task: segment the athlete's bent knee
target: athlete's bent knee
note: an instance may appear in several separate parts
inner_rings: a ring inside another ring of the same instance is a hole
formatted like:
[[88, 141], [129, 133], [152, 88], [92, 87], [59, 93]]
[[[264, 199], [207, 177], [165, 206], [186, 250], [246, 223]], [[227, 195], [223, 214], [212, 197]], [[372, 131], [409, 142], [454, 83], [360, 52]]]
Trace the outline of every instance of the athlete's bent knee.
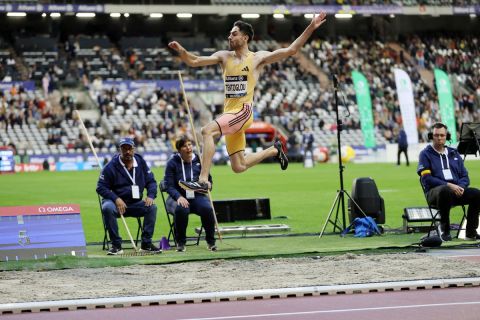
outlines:
[[232, 165], [232, 169], [234, 173], [241, 173], [247, 170], [247, 167], [243, 165]]

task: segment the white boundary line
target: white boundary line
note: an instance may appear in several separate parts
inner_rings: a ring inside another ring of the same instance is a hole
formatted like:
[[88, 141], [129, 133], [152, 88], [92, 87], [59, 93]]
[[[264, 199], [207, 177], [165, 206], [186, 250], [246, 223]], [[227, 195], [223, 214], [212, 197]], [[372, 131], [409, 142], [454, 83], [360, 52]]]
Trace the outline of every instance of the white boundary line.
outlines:
[[37, 302], [14, 303], [0, 304], [0, 315], [27, 313], [100, 309], [139, 306], [148, 306], [210, 302], [257, 300], [281, 298], [345, 294], [369, 293], [373, 292], [402, 291], [458, 287], [480, 287], [480, 277], [469, 278], [405, 281], [378, 283], [358, 284], [288, 288], [234, 291], [199, 293], [193, 293], [162, 295], [126, 297], [47, 301]]
[[277, 319], [282, 316], [306, 315], [311, 314], [322, 314], [356, 312], [356, 313], [364, 311], [376, 311], [389, 310], [404, 309], [427, 308], [437, 308], [455, 306], [461, 306], [476, 305], [480, 304], [480, 301], [472, 301], [468, 302], [456, 302], [452, 303], [432, 304], [406, 305], [401, 305], [381, 307], [369, 307], [361, 308], [341, 309], [323, 310], [301, 311], [295, 312], [273, 313], [255, 314], [232, 316], [225, 316], [202, 318], [183, 318], [177, 320], [209, 320], [232, 319], [264, 318], [272, 318]]

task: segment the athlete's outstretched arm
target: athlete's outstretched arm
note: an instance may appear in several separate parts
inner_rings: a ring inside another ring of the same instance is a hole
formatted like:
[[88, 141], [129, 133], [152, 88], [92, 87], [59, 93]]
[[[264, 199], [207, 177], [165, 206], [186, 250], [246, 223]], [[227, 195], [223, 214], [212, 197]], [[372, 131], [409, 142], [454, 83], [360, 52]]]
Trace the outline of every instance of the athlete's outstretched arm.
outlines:
[[311, 22], [304, 31], [295, 41], [291, 43], [289, 47], [285, 48], [278, 49], [272, 52], [265, 51], [259, 52], [260, 58], [259, 65], [271, 64], [287, 58], [296, 54], [299, 49], [303, 46], [310, 37], [314, 31], [322, 25], [326, 20], [326, 12], [322, 12], [319, 14], [314, 16]]
[[176, 41], [171, 41], [168, 46], [172, 49], [178, 52], [180, 59], [190, 67], [198, 67], [217, 64], [222, 62], [222, 54], [220, 51], [214, 53], [210, 56], [198, 56], [193, 54], [189, 52], [182, 46]]

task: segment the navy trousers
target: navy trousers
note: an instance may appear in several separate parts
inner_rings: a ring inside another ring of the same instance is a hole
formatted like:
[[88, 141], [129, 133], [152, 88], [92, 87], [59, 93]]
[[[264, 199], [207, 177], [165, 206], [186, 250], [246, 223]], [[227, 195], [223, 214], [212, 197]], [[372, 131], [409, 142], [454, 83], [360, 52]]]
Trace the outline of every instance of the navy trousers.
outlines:
[[446, 185], [441, 186], [438, 186], [430, 190], [427, 194], [427, 199], [430, 205], [435, 206], [440, 212], [443, 232], [449, 233], [450, 229], [450, 209], [455, 206], [462, 205], [468, 205], [466, 233], [467, 236], [474, 236], [479, 223], [480, 199], [480, 189], [466, 187], [462, 196], [458, 198], [451, 189]]
[[[132, 204], [127, 204], [127, 208], [124, 217], [143, 217], [142, 243], [148, 244], [152, 242], [152, 237], [154, 232], [157, 210], [156, 204], [146, 208], [144, 200], [141, 200]], [[120, 215], [114, 202], [108, 199], [102, 199], [102, 210], [105, 218], [105, 222], [112, 245], [117, 247], [121, 246], [122, 239], [119, 233], [117, 219]]]
[[213, 215], [213, 211], [209, 200], [207, 196], [195, 193], [195, 199], [187, 199], [189, 202], [189, 207], [185, 208], [177, 204], [177, 202], [170, 197], [168, 197], [166, 203], [168, 211], [174, 213], [175, 232], [176, 232], [175, 236], [178, 244], [185, 245], [186, 241], [186, 231], [188, 224], [188, 218], [190, 213], [194, 213], [200, 216], [202, 224], [205, 230], [206, 238], [206, 242], [211, 245], [215, 244], [215, 221]]

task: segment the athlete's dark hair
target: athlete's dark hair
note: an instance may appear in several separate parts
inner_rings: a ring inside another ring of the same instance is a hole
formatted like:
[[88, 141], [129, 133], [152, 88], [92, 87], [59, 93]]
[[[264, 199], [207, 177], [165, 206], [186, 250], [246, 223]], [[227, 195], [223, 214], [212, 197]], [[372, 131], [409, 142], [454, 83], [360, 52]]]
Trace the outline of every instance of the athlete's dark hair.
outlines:
[[252, 40], [253, 40], [254, 35], [254, 31], [252, 25], [246, 22], [239, 20], [234, 23], [234, 27], [238, 27], [241, 32], [249, 37], [248, 41], [246, 42], [250, 42]]

